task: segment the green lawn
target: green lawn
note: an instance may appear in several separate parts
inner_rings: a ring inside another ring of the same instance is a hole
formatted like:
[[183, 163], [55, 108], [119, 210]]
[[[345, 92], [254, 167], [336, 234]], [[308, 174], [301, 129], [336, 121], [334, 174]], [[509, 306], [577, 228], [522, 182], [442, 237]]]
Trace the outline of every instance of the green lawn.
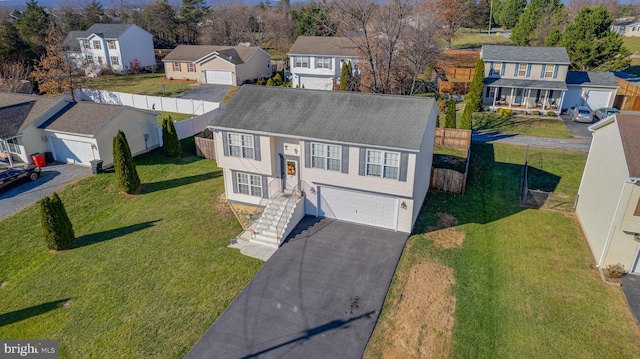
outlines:
[[[526, 209], [519, 206], [518, 198], [525, 148], [503, 145], [473, 145], [469, 182], [464, 196], [430, 192], [415, 229], [403, 254], [378, 323], [388, 322], [404, 296], [417, 295], [403, 292], [404, 281], [413, 266], [425, 261], [443, 264], [453, 269], [455, 306], [450, 358], [639, 358], [640, 330], [630, 312], [620, 288], [604, 285], [593, 265], [594, 261], [574, 215], [557, 211]], [[546, 150], [540, 152], [545, 160], [537, 166], [557, 178], [556, 191], [568, 194], [576, 193], [587, 154]], [[431, 236], [422, 234], [428, 226], [433, 226], [440, 213], [453, 214], [460, 224], [455, 228], [465, 234], [462, 248], [445, 248], [435, 245]], [[393, 335], [377, 328], [367, 348], [367, 357], [380, 357], [381, 347]], [[426, 317], [423, 329], [430, 327]]]
[[623, 41], [628, 50], [633, 54], [635, 53], [640, 54], [640, 37], [623, 37]]
[[60, 340], [60, 358], [183, 358], [199, 338], [260, 269], [262, 262], [242, 255], [236, 250], [226, 248], [230, 240], [242, 230], [229, 208], [217, 201], [223, 190], [222, 172], [213, 161], [194, 157], [193, 139], [183, 141], [183, 158], [168, 160], [157, 151], [136, 157], [137, 168], [143, 183], [142, 193], [131, 196], [117, 192], [114, 173], [92, 176], [68, 187], [60, 193], [74, 227], [77, 239], [75, 248], [52, 254], [46, 250], [39, 225], [39, 212], [36, 206], [32, 206], [11, 217], [0, 222], [0, 282], [6, 282], [0, 289], [0, 339], [53, 339]]
[[527, 135], [544, 137], [563, 138], [570, 138], [571, 136], [567, 130], [562, 120], [555, 117], [551, 118], [538, 118], [519, 116], [504, 116], [493, 113], [474, 113], [473, 118], [473, 129], [482, 132], [498, 132], [506, 134]]
[[484, 33], [463, 33], [455, 37], [452, 41], [452, 47], [455, 49], [463, 49], [478, 48], [484, 45], [514, 45], [512, 41], [504, 36], [491, 35]]
[[158, 121], [158, 125], [161, 126], [162, 124], [163, 118], [166, 116], [171, 116], [171, 117], [174, 122], [179, 121], [190, 119], [197, 116], [197, 115], [190, 114], [176, 113], [170, 112], [156, 111], [152, 111], [159, 114], [160, 115], [157, 119]]
[[131, 74], [125, 75], [106, 75], [93, 78], [83, 78], [82, 87], [87, 88], [146, 95], [172, 97], [180, 94], [200, 85], [199, 83], [194, 81], [172, 80], [165, 79], [163, 71], [155, 73], [143, 73], [135, 75]]

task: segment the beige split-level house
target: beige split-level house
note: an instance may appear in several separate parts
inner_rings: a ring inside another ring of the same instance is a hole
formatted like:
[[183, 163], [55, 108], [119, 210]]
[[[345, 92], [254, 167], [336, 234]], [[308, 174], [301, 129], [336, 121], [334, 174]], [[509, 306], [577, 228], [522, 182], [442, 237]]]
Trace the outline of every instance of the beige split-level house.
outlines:
[[601, 267], [612, 264], [622, 264], [627, 271], [640, 273], [640, 121], [640, 113], [621, 113], [600, 121], [590, 126], [593, 137], [578, 194], [576, 213], [597, 265]]
[[272, 76], [271, 55], [259, 47], [249, 46], [224, 46], [202, 45], [179, 45], [162, 60], [164, 64], [166, 78], [180, 80], [191, 80], [209, 84], [241, 85], [245, 82]]
[[304, 215], [326, 217], [410, 233], [417, 218], [429, 187], [438, 107], [433, 99], [426, 98], [315, 90], [299, 90], [281, 87], [243, 86], [210, 125], [215, 135], [217, 164], [223, 169], [226, 196], [229, 201], [266, 207], [254, 231], [252, 239], [278, 247]]

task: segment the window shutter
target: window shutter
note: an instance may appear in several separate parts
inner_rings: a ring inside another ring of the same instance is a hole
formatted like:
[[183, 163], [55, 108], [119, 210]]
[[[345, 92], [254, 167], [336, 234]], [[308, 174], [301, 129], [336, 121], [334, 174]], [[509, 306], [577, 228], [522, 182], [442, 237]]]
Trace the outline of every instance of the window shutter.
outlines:
[[228, 132], [226, 131], [221, 131], [222, 137], [223, 148], [223, 152], [224, 156], [229, 156], [229, 149], [228, 136]]
[[538, 89], [537, 92], [536, 97], [536, 101], [539, 101], [540, 100], [541, 90], [542, 89]]
[[518, 76], [519, 65], [521, 64], [517, 63], [516, 63], [514, 72], [514, 76]]
[[268, 184], [267, 180], [269, 179], [265, 176], [262, 176], [262, 197], [266, 199], [270, 198], [269, 197]]
[[543, 63], [540, 77], [543, 78], [545, 77], [546, 70], [546, 66], [548, 65], [544, 64]]
[[526, 77], [530, 77], [531, 70], [532, 66], [531, 64], [528, 64], [527, 68]]
[[497, 98], [500, 99], [501, 99], [502, 87], [499, 87], [497, 91], [498, 91]]
[[490, 97], [490, 88], [488, 85], [486, 88], [486, 96], [484, 97]]
[[256, 135], [253, 135], [254, 143], [254, 159], [257, 161], [261, 161], [260, 139], [260, 136]]
[[310, 168], [311, 166], [311, 144], [309, 141], [305, 141], [304, 143], [305, 157], [305, 168]]
[[238, 193], [238, 187], [237, 172], [232, 170], [231, 172], [232, 176], [232, 189], [233, 193]]
[[407, 182], [408, 160], [408, 153], [401, 153], [399, 167], [400, 165], [399, 172], [399, 181]]
[[342, 167], [341, 172], [344, 173], [348, 173], [349, 161], [349, 146], [342, 146], [342, 150], [341, 148], [342, 154], [342, 159], [341, 163]]
[[503, 62], [502, 64], [501, 71], [501, 76], [505, 74], [506, 65], [507, 64]]
[[360, 148], [359, 151], [359, 175], [361, 176], [365, 176], [366, 162], [366, 148]]
[[489, 62], [489, 66], [490, 70], [489, 73], [490, 77], [492, 75], [494, 75], [494, 62]]
[[559, 66], [557, 65], [556, 64], [554, 70], [553, 74], [553, 78], [557, 78]]

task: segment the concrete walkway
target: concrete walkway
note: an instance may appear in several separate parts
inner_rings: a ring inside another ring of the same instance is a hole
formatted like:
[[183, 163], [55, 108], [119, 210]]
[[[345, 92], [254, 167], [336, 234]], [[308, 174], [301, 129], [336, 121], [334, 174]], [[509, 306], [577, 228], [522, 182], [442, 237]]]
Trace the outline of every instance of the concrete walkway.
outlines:
[[622, 288], [628, 304], [639, 325], [640, 325], [640, 275], [628, 274], [621, 278]]
[[587, 138], [575, 138], [565, 139], [518, 135], [503, 134], [498, 132], [474, 132], [472, 136], [472, 141], [478, 143], [501, 143], [513, 145], [537, 147], [541, 148], [558, 149], [575, 151], [588, 152], [590, 147], [591, 139]]
[[209, 329], [187, 355], [187, 359], [236, 358], [361, 358], [375, 326], [396, 267], [408, 235], [391, 231], [334, 220], [305, 217], [289, 238], [264, 265], [260, 271]]

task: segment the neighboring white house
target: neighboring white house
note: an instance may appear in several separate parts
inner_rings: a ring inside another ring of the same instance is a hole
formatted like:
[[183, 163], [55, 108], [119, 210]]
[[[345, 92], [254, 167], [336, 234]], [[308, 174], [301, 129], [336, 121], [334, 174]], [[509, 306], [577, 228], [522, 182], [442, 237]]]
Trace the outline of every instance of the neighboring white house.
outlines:
[[633, 19], [618, 19], [613, 22], [611, 27], [611, 31], [621, 36], [630, 37], [635, 37], [640, 36], [640, 21]]
[[89, 102], [77, 102], [62, 98], [54, 98], [4, 93], [0, 94], [0, 152], [10, 153], [15, 162], [33, 163], [31, 155], [35, 153], [51, 152], [55, 160], [59, 162], [90, 166], [91, 160], [102, 160], [105, 167], [113, 164], [112, 142], [118, 130], [122, 130], [126, 135], [133, 155], [143, 153], [159, 146], [160, 140], [158, 136], [156, 114], [126, 106], [100, 104]]
[[559, 113], [563, 110], [576, 105], [587, 105], [594, 109], [613, 106], [618, 85], [613, 73], [601, 72], [579, 72], [569, 71], [570, 61], [565, 48], [559, 47], [540, 47], [484, 45], [480, 55], [485, 64], [483, 100], [482, 106], [493, 110], [504, 108], [530, 113], [534, 111]]
[[297, 88], [328, 90], [332, 90], [335, 83], [339, 83], [343, 63], [347, 61], [351, 62], [354, 69], [354, 73], [357, 72], [356, 66], [357, 52], [353, 41], [348, 38], [344, 37], [299, 36], [290, 49], [288, 54], [290, 58], [290, 68], [292, 76], [292, 87]]
[[598, 122], [589, 127], [593, 137], [578, 194], [576, 213], [597, 265], [602, 268], [607, 265], [620, 263], [630, 272], [640, 272], [640, 143], [640, 113], [621, 113]]
[[134, 24], [95, 24], [85, 31], [71, 31], [65, 40], [65, 50], [70, 58], [78, 63], [90, 64], [87, 74], [92, 75], [98, 74], [103, 69], [109, 69], [116, 72], [129, 72], [131, 62], [137, 59], [143, 68], [156, 65], [153, 41], [153, 35]]
[[259, 47], [247, 46], [223, 46], [201, 45], [179, 45], [162, 60], [165, 66], [165, 77], [169, 79], [194, 80], [202, 83], [236, 85], [241, 85], [245, 82], [272, 76], [271, 55]]
[[434, 100], [429, 98], [309, 90], [305, 91], [280, 87], [243, 86], [210, 125], [215, 135], [217, 165], [223, 169], [226, 196], [229, 201], [266, 207], [254, 233], [254, 240], [278, 246], [304, 215], [327, 217], [410, 233], [419, 213], [429, 187], [436, 123], [439, 110]]

